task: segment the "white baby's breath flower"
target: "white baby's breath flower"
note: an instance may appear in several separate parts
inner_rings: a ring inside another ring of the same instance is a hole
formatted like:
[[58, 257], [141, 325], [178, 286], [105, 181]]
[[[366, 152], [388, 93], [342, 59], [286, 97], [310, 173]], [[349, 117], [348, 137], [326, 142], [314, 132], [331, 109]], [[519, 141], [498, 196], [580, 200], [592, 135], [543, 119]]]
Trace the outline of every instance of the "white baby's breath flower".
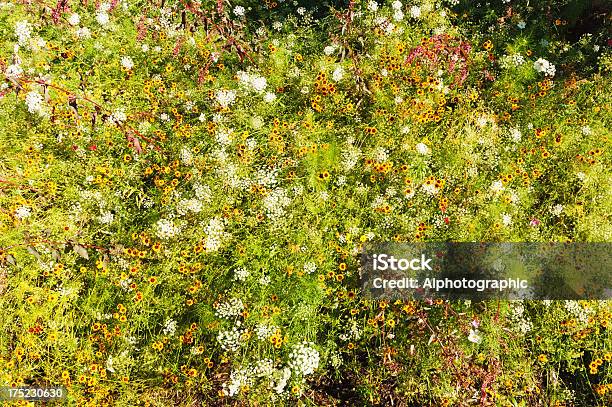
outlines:
[[344, 75], [344, 69], [340, 66], [339, 66], [333, 71], [332, 75], [332, 79], [337, 82], [343, 79]]
[[126, 70], [130, 70], [134, 67], [134, 63], [131, 57], [127, 56], [123, 56], [121, 59], [121, 63], [122, 67], [126, 69]]
[[417, 19], [421, 16], [421, 9], [419, 6], [415, 5], [411, 7], [409, 11], [411, 17]]
[[534, 69], [538, 72], [543, 73], [547, 76], [553, 77], [555, 74], [556, 70], [555, 66], [548, 61], [548, 60], [541, 58], [540, 58], [534, 62]]
[[469, 341], [477, 344], [481, 343], [482, 339], [482, 337], [477, 329], [471, 329], [469, 334], [468, 339]]
[[415, 147], [417, 152], [422, 155], [426, 155], [430, 153], [431, 150], [430, 149], [426, 144], [422, 143], [418, 143]]
[[255, 91], [256, 91], [260, 93], [264, 91], [267, 85], [267, 81], [265, 77], [260, 76], [256, 76], [251, 78], [251, 85]]
[[232, 90], [218, 90], [216, 93], [216, 99], [219, 104], [223, 107], [227, 107], [233, 103], [235, 103], [234, 102], [236, 98], [236, 91]]
[[25, 102], [30, 113], [37, 113], [42, 115], [44, 114], [43, 107], [43, 100], [44, 100], [42, 95], [36, 91], [31, 91], [26, 95]]
[[564, 208], [564, 206], [560, 204], [557, 204], [551, 208], [551, 213], [556, 216], [559, 216], [562, 212]]
[[19, 45], [26, 45], [30, 38], [32, 33], [32, 28], [31, 24], [27, 21], [18, 21], [15, 25], [15, 35], [17, 36]]
[[31, 215], [31, 208], [30, 208], [26, 206], [20, 206], [15, 210], [14, 214], [17, 219], [22, 220], [26, 219], [27, 218]]
[[83, 39], [87, 39], [91, 38], [91, 32], [89, 28], [85, 27], [81, 27], [75, 31], [75, 36], [76, 34], [77, 38]]
[[336, 47], [332, 45], [329, 45], [325, 47], [323, 51], [326, 56], [331, 56], [334, 52], [336, 49]]
[[75, 13], [72, 13], [68, 19], [68, 23], [73, 26], [78, 26], [80, 23], [80, 18], [79, 14]]
[[99, 11], [96, 16], [96, 20], [101, 26], [105, 26], [109, 23], [110, 19], [108, 13], [105, 11]]
[[245, 14], [245, 8], [242, 6], [236, 6], [233, 11], [234, 14], [239, 17], [243, 17]]
[[276, 94], [275, 94], [271, 92], [266, 92], [266, 94], [264, 96], [264, 100], [266, 103], [270, 103], [274, 101], [276, 98]]

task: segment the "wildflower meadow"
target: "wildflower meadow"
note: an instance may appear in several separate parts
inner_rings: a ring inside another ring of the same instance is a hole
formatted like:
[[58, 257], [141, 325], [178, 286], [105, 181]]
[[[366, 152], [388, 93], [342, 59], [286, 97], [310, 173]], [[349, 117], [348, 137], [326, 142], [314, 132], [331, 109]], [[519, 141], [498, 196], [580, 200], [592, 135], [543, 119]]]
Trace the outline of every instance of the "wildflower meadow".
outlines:
[[610, 142], [612, 123], [612, 15], [610, 2], [595, 0], [493, 0], [313, 1], [297, 0], [0, 0], [0, 388], [61, 387], [63, 396], [55, 400], [0, 399], [2, 405], [127, 406], [612, 406], [612, 302], [608, 300], [385, 300], [365, 296], [360, 285], [360, 252], [370, 242], [612, 242], [612, 188]]

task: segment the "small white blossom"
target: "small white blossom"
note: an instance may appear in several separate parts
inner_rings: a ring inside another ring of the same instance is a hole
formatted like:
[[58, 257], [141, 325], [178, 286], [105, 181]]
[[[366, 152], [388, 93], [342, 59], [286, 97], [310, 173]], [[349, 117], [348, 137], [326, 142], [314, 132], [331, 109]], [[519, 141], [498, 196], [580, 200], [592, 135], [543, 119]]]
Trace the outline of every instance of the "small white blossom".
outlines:
[[266, 92], [266, 94], [264, 96], [264, 101], [267, 103], [271, 103], [276, 99], [277, 95], [271, 92]]
[[557, 204], [551, 208], [551, 213], [556, 216], [559, 216], [562, 212], [564, 208], [564, 206], [560, 204]]
[[18, 39], [19, 45], [26, 45], [30, 38], [32, 33], [32, 27], [30, 23], [26, 21], [18, 21], [15, 25], [15, 33]]
[[426, 155], [430, 153], [431, 151], [429, 147], [426, 144], [422, 143], [418, 143], [415, 147], [417, 152], [422, 155]]
[[75, 13], [72, 13], [68, 19], [69, 24], [73, 26], [78, 26], [80, 23], [80, 18], [79, 14]]
[[469, 334], [468, 339], [469, 341], [477, 344], [481, 343], [482, 339], [482, 337], [477, 329], [471, 329]]
[[336, 48], [336, 47], [332, 45], [329, 45], [325, 47], [323, 51], [326, 56], [330, 56], [335, 52]]
[[234, 14], [239, 17], [243, 17], [245, 14], [245, 8], [242, 6], [236, 6], [233, 11]]
[[223, 107], [227, 107], [233, 103], [235, 103], [234, 102], [236, 98], [236, 91], [232, 90], [218, 90], [216, 93], [216, 99], [219, 104]]
[[91, 32], [89, 28], [85, 27], [80, 27], [82, 28], [77, 29], [75, 33], [76, 36], [81, 39], [87, 39], [91, 38]]
[[341, 80], [344, 76], [344, 69], [340, 66], [334, 70], [332, 75], [332, 79], [337, 82]]
[[15, 217], [20, 220], [23, 220], [27, 218], [31, 215], [31, 208], [30, 208], [26, 206], [19, 206], [15, 211]]
[[110, 19], [108, 13], [104, 11], [99, 11], [96, 16], [96, 20], [101, 26], [105, 26], [109, 23]]
[[127, 56], [123, 56], [121, 59], [121, 63], [122, 67], [126, 69], [126, 70], [130, 70], [134, 67], [134, 63], [131, 57]]
[[556, 70], [555, 66], [545, 59], [541, 58], [540, 58], [534, 62], [534, 69], [538, 72], [543, 73], [547, 76], [553, 77], [555, 74]]
[[40, 93], [35, 91], [31, 91], [26, 95], [25, 102], [30, 113], [37, 113], [44, 116], [43, 97]]
[[411, 7], [409, 11], [411, 17], [417, 19], [421, 16], [421, 9], [419, 6], [415, 5]]

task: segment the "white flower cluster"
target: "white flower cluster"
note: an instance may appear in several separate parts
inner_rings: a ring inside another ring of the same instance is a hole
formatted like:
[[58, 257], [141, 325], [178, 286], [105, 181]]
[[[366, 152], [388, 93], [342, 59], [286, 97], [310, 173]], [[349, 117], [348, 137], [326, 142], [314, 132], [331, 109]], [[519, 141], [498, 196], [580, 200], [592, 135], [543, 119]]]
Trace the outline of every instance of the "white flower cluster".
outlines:
[[75, 13], [74, 13], [70, 15], [68, 19], [68, 23], [73, 26], [77, 26], [79, 25], [81, 20], [79, 14]]
[[247, 269], [243, 267], [240, 267], [234, 270], [234, 280], [240, 281], [243, 282], [247, 279], [250, 274], [250, 273]]
[[209, 186], [198, 183], [195, 183], [193, 186], [194, 191], [197, 198], [202, 201], [207, 203], [211, 201], [212, 192]]
[[310, 274], [314, 273], [315, 270], [316, 272], [317, 267], [315, 263], [311, 261], [307, 262], [306, 262], [303, 267], [304, 271], [306, 274]]
[[224, 383], [222, 391], [224, 395], [232, 397], [238, 393], [241, 388], [252, 387], [256, 379], [268, 379], [263, 383], [268, 382], [268, 388], [274, 388], [277, 393], [282, 393], [291, 374], [290, 370], [286, 368], [280, 370], [275, 368], [274, 363], [271, 359], [263, 359], [254, 363], [233, 371], [230, 375], [228, 382]]
[[511, 309], [510, 315], [510, 319], [515, 325], [517, 329], [520, 333], [525, 334], [532, 330], [532, 323], [529, 318], [529, 316], [525, 314], [525, 309], [522, 301], [514, 301], [510, 303]]
[[213, 252], [219, 250], [224, 240], [228, 237], [228, 233], [225, 232], [225, 226], [221, 218], [217, 217], [211, 219], [208, 225], [204, 229], [206, 236], [204, 244], [206, 252]]
[[105, 26], [109, 23], [110, 19], [108, 13], [105, 11], [99, 11], [96, 16], [96, 20], [100, 25], [104, 27]]
[[256, 326], [255, 330], [255, 334], [260, 341], [264, 341], [266, 340], [276, 332], [277, 328], [276, 326], [272, 325], [268, 325], [261, 323]]
[[241, 17], [243, 17], [245, 14], [245, 8], [242, 6], [236, 6], [233, 10], [233, 12], [236, 16]]
[[410, 8], [409, 12], [411, 17], [415, 19], [416, 19], [420, 18], [421, 14], [421, 9], [419, 6], [415, 5], [414, 5]]
[[31, 215], [31, 208], [30, 208], [26, 206], [20, 206], [15, 210], [14, 214], [17, 219], [22, 220], [26, 219], [27, 218]]
[[272, 220], [276, 220], [283, 216], [285, 212], [285, 208], [291, 203], [291, 199], [288, 195], [286, 190], [282, 188], [276, 188], [263, 198], [263, 205], [265, 209], [266, 213]]
[[221, 348], [227, 351], [235, 351], [239, 349], [241, 343], [241, 339], [245, 332], [245, 329], [235, 326], [228, 330], [220, 331], [217, 336], [217, 340], [220, 344]]
[[310, 342], [304, 342], [295, 346], [294, 346], [289, 355], [289, 360], [288, 364], [289, 368], [299, 376], [304, 376], [312, 374], [319, 367], [320, 356], [318, 351], [313, 346], [314, 344]]
[[555, 74], [556, 70], [555, 66], [548, 61], [548, 60], [541, 58], [539, 58], [539, 59], [535, 61], [533, 66], [536, 71], [540, 73], [544, 73], [547, 76], [553, 77]]
[[85, 27], [81, 27], [75, 31], [75, 35], [80, 39], [86, 39], [91, 38], [91, 32], [89, 28]]
[[342, 166], [343, 170], [347, 172], [354, 168], [360, 158], [361, 152], [358, 148], [354, 147], [350, 147], [346, 150], [342, 151]]
[[332, 79], [337, 82], [338, 82], [343, 79], [344, 75], [344, 69], [340, 66], [339, 66], [333, 71], [332, 75]]
[[277, 176], [279, 172], [279, 169], [275, 167], [269, 168], [271, 167], [267, 167], [257, 170], [253, 178], [252, 185], [261, 185], [267, 188], [271, 187], [277, 184], [278, 180], [277, 181]]
[[102, 212], [98, 219], [100, 223], [105, 224], [109, 224], [113, 222], [114, 220], [114, 215], [112, 212], [108, 211], [103, 211], [105, 212]]
[[555, 215], [553, 216], [558, 216], [563, 212], [564, 206], [560, 204], [556, 204], [558, 205], [554, 205], [551, 209], [551, 214]]
[[266, 89], [267, 85], [267, 81], [265, 77], [258, 75], [254, 74], [250, 74], [244, 71], [238, 71], [237, 75], [240, 82], [250, 88], [259, 93], [261, 93]]
[[180, 156], [181, 162], [185, 165], [190, 166], [193, 162], [193, 157], [191, 152], [188, 148], [184, 147], [183, 147], [180, 152]]
[[126, 69], [126, 70], [130, 70], [134, 67], [134, 63], [131, 57], [127, 56], [123, 56], [121, 59], [121, 63], [122, 67]]
[[386, 149], [382, 147], [378, 147], [373, 153], [374, 158], [377, 162], [381, 163], [386, 162], [389, 156], [389, 151]]
[[232, 397], [236, 395], [242, 387], [243, 388], [250, 387], [253, 382], [253, 376], [251, 372], [251, 369], [247, 366], [248, 367], [235, 370], [231, 372], [228, 382], [224, 383], [222, 391], [224, 395]]
[[45, 115], [44, 105], [43, 104], [43, 96], [38, 92], [33, 90], [27, 93], [25, 100], [29, 113], [36, 113], [43, 116]]
[[119, 125], [123, 124], [127, 119], [127, 115], [123, 109], [117, 109], [110, 115], [108, 120], [112, 123]]
[[19, 77], [23, 72], [23, 68], [21, 67], [19, 63], [15, 63], [8, 66], [5, 71], [5, 76], [9, 79], [15, 79]]
[[222, 318], [231, 319], [240, 315], [244, 311], [245, 307], [242, 301], [238, 298], [232, 298], [225, 302], [221, 303], [216, 307], [215, 314], [217, 317]]
[[185, 215], [190, 212], [197, 213], [201, 212], [203, 208], [203, 204], [199, 200], [195, 198], [189, 199], [183, 199], [178, 202], [176, 210], [179, 215]]
[[573, 300], [569, 300], [565, 302], [564, 306], [567, 311], [576, 318], [584, 325], [588, 324], [589, 317], [593, 314], [595, 310], [589, 306], [584, 306], [581, 302]]
[[521, 139], [522, 138], [522, 134], [520, 130], [516, 128], [511, 128], [509, 131], [510, 136], [513, 141], [515, 142], [519, 142]]
[[232, 90], [218, 90], [215, 95], [217, 101], [221, 107], [225, 108], [234, 103], [236, 98], [236, 91]]
[[416, 145], [415, 148], [418, 153], [422, 155], [428, 155], [431, 151], [429, 147], [425, 144], [421, 142]]
[[172, 221], [168, 219], [159, 219], [155, 225], [155, 232], [157, 237], [161, 239], [167, 239], [171, 238], [175, 236], [180, 232], [180, 228], [174, 225]]
[[337, 47], [334, 45], [329, 45], [325, 47], [324, 47], [323, 51], [326, 56], [330, 56], [336, 51]]
[[172, 319], [169, 319], [165, 321], [163, 330], [162, 331], [163, 335], [171, 336], [175, 334], [177, 326], [177, 321]]
[[[386, 18], [382, 16], [381, 16], [374, 18], [374, 23], [380, 27], [385, 33], [387, 35], [391, 35], [389, 34], [393, 33], [396, 28], [395, 24], [394, 24]], [[383, 69], [381, 72], [383, 76], [387, 76], [388, 73], [386, 69]]]
[[503, 183], [501, 180], [497, 180], [492, 183], [490, 187], [491, 191], [496, 194], [505, 190], [505, 186], [504, 188]]
[[31, 37], [32, 31], [32, 27], [30, 23], [26, 21], [18, 21], [15, 25], [15, 34], [17, 37], [19, 45], [26, 45]]
[[[312, 348], [303, 344], [304, 345], [298, 345], [297, 349], [306, 350], [306, 352], [299, 355], [294, 355], [299, 364], [297, 370], [290, 367], [279, 365], [275, 365], [274, 361], [270, 359], [263, 359], [235, 370], [231, 373], [228, 381], [224, 383], [222, 391], [224, 395], [232, 397], [236, 395], [241, 389], [251, 387], [258, 382], [262, 384], [269, 389], [273, 390], [278, 394], [282, 394], [288, 391], [288, 384], [293, 374], [298, 380], [303, 376], [311, 373], [318, 367], [319, 359], [318, 352]], [[305, 366], [305, 370], [301, 369]]]
[[227, 147], [231, 142], [233, 129], [226, 129], [220, 128], [216, 131], [215, 136], [216, 141], [222, 146]]
[[501, 58], [500, 64], [503, 68], [507, 69], [513, 67], [517, 67], [521, 65], [525, 62], [525, 58], [522, 55], [518, 54], [512, 54], [510, 55], [506, 55]]
[[435, 183], [431, 182], [433, 183], [424, 183], [422, 184], [422, 188], [424, 191], [430, 195], [435, 195], [439, 192], [439, 188], [436, 187]]
[[275, 93], [271, 92], [266, 92], [263, 98], [266, 103], [272, 103], [277, 97]]

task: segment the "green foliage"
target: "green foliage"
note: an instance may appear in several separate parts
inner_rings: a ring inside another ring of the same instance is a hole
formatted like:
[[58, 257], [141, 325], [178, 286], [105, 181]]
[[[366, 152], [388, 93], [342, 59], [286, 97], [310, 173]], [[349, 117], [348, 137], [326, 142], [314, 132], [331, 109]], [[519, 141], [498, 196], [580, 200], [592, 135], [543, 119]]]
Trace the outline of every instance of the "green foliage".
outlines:
[[351, 2], [303, 7], [302, 3], [250, 2], [191, 2], [70, 4], [70, 10], [20, 2], [0, 3], [0, 185], [0, 385], [66, 385], [70, 405], [331, 405], [498, 405], [502, 406], [609, 405], [612, 386], [611, 307], [608, 301], [447, 302], [371, 301], [360, 292], [359, 252], [368, 241], [563, 241], [610, 241], [610, 50], [604, 21], [588, 35], [576, 28], [589, 12], [585, 2], [452, 3], [426, 0], [404, 5]]

